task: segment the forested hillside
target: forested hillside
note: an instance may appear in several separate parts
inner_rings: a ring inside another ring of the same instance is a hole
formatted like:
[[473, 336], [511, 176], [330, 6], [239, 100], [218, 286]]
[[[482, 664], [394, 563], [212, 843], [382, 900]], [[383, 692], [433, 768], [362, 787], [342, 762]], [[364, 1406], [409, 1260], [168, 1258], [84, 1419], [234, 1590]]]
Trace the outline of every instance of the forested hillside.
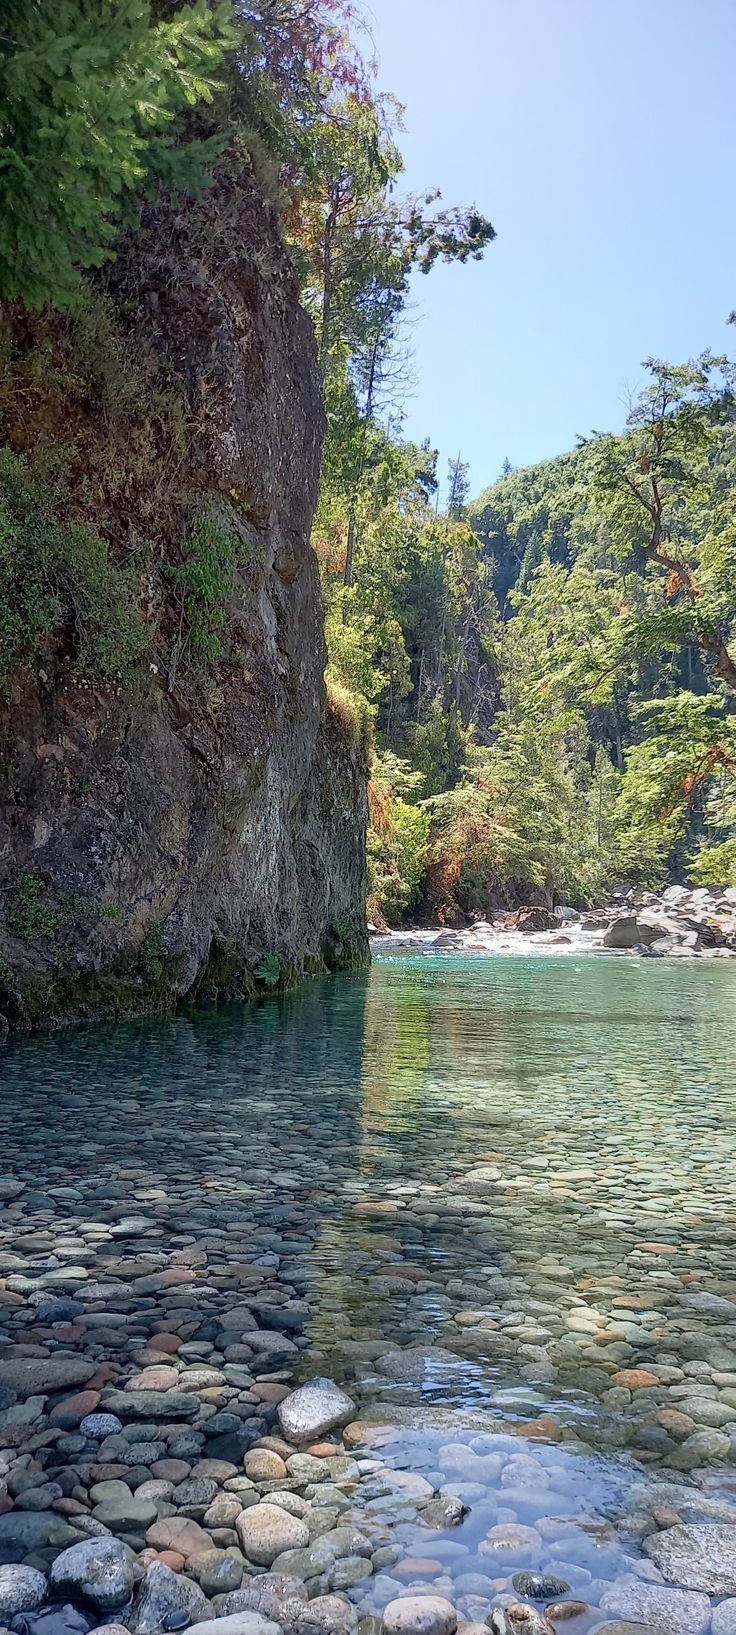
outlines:
[[373, 704], [379, 748], [372, 790], [373, 913], [393, 921], [408, 910], [451, 917], [535, 898], [595, 903], [615, 881], [656, 884], [669, 877], [722, 885], [736, 880], [736, 531], [736, 426], [730, 365], [707, 355], [684, 368], [650, 362], [647, 383], [620, 436], [594, 437], [572, 453], [525, 471], [508, 471], [477, 500], [467, 505], [463, 468], [454, 463], [449, 474], [450, 503], [444, 515], [434, 513], [427, 452], [400, 450], [410, 467], [364, 518], [349, 601], [341, 590], [330, 622], [332, 662]]

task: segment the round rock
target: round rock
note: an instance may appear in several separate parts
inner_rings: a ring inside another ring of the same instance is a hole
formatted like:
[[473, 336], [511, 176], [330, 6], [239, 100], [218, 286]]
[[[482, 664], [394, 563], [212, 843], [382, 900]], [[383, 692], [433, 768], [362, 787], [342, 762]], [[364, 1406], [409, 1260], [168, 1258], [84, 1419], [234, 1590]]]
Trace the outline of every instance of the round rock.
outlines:
[[398, 1598], [389, 1602], [383, 1612], [383, 1625], [384, 1635], [455, 1635], [458, 1622], [458, 1614], [452, 1604], [442, 1597], [430, 1595], [424, 1596], [419, 1595]]
[[46, 1580], [42, 1573], [30, 1567], [19, 1565], [0, 1566], [0, 1621], [7, 1625], [17, 1614], [33, 1610], [42, 1604], [46, 1596]]
[[350, 1419], [355, 1413], [355, 1405], [349, 1396], [331, 1379], [317, 1377], [290, 1394], [278, 1404], [277, 1412], [281, 1428], [288, 1439], [297, 1442], [308, 1442]]
[[274, 1504], [262, 1503], [248, 1508], [237, 1517], [236, 1527], [244, 1553], [255, 1564], [269, 1566], [281, 1555], [288, 1551], [305, 1548], [309, 1542], [309, 1530], [306, 1522]]
[[116, 1538], [103, 1536], [83, 1541], [62, 1552], [51, 1565], [50, 1580], [52, 1588], [82, 1597], [102, 1612], [114, 1611], [127, 1604], [132, 1594], [134, 1579], [133, 1565], [135, 1557], [129, 1547]]

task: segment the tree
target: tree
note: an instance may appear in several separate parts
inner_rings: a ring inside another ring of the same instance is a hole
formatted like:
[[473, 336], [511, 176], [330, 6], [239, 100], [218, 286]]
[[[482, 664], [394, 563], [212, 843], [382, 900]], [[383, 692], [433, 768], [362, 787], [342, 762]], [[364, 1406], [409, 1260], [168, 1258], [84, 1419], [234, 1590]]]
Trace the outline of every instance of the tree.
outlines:
[[[597, 481], [613, 537], [626, 557], [639, 550], [661, 583], [663, 607], [655, 614], [647, 614], [639, 633], [643, 646], [683, 644], [702, 651], [716, 676], [736, 691], [736, 658], [732, 650], [736, 620], [736, 537], [731, 496], [721, 505], [714, 490], [712, 457], [717, 446], [719, 425], [733, 408], [736, 370], [726, 359], [706, 352], [693, 362], [675, 367], [653, 359], [646, 361], [652, 382], [632, 405], [623, 438], [605, 437], [598, 441]], [[687, 512], [689, 528], [682, 527]]]
[[51, 7], [39, 0], [5, 0], [0, 38], [0, 211], [4, 225], [0, 249], [0, 299], [22, 298], [27, 306], [68, 306], [80, 297], [82, 270], [99, 266], [112, 255], [117, 227], [130, 211], [134, 199], [154, 178], [167, 187], [195, 188], [204, 182], [206, 166], [221, 148], [218, 138], [183, 141], [175, 119], [185, 110], [211, 99], [220, 84], [225, 58], [235, 41], [230, 0], [211, 5], [201, 0], [180, 6], [167, 20], [153, 21], [148, 0], [55, 0]]
[[448, 501], [447, 510], [450, 517], [457, 519], [464, 517], [469, 490], [469, 468], [467, 463], [462, 461], [459, 453], [455, 460], [448, 460]]

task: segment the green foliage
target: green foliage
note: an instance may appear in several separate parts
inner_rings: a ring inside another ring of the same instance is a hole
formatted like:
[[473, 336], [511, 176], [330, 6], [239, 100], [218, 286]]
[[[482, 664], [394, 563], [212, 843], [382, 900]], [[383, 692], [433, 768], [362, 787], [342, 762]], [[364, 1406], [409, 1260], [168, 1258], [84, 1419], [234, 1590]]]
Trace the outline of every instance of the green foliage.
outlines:
[[138, 608], [138, 586], [132, 570], [113, 563], [106, 541], [88, 524], [72, 517], [62, 475], [63, 460], [29, 463], [6, 448], [0, 451], [0, 690], [7, 693], [17, 676], [34, 664], [40, 643], [61, 630], [67, 632], [77, 667], [109, 681], [129, 681], [147, 646], [147, 633]]
[[22, 298], [28, 307], [70, 305], [80, 296], [80, 270], [99, 266], [111, 255], [118, 224], [129, 218], [133, 200], [150, 184], [193, 189], [204, 183], [207, 165], [221, 149], [220, 140], [180, 143], [176, 115], [212, 98], [220, 79], [226, 54], [235, 42], [230, 1], [211, 6], [204, 0], [179, 6], [166, 21], [153, 21], [150, 0], [35, 0], [5, 0], [0, 41], [0, 210], [4, 224], [0, 253], [0, 299]]
[[137, 974], [145, 986], [154, 992], [160, 990], [165, 981], [166, 973], [166, 961], [163, 928], [159, 925], [150, 928], [145, 934], [138, 951], [135, 968]]
[[376, 758], [369, 789], [371, 820], [368, 838], [368, 915], [379, 924], [397, 925], [418, 900], [429, 842], [430, 817], [428, 811], [414, 800], [423, 787], [423, 777], [406, 762], [389, 751]]
[[27, 942], [41, 941], [47, 944], [54, 945], [59, 937], [73, 924], [74, 914], [72, 901], [49, 892], [43, 880], [30, 870], [19, 875], [8, 913], [8, 925], [13, 933]]
[[280, 955], [273, 953], [269, 953], [262, 958], [255, 968], [254, 973], [256, 979], [260, 985], [269, 990], [273, 990], [279, 986], [282, 974]]
[[229, 602], [232, 596], [239, 553], [237, 539], [210, 516], [200, 513], [195, 519], [183, 547], [183, 564], [172, 571], [172, 576], [180, 589], [182, 624], [173, 668], [177, 669], [186, 648], [190, 644], [194, 656], [210, 664], [223, 656], [222, 634], [227, 622]]

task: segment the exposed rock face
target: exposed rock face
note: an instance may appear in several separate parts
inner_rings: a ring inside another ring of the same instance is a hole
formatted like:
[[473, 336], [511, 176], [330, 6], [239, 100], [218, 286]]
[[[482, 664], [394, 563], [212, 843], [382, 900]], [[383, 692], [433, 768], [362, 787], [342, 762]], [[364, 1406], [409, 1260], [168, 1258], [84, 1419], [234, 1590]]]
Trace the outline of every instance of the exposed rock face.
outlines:
[[[364, 754], [325, 697], [323, 631], [317, 567], [308, 539], [317, 489], [323, 422], [314, 340], [274, 218], [248, 171], [224, 166], [211, 191], [181, 212], [152, 206], [113, 267], [108, 291], [145, 390], [173, 381], [183, 404], [185, 443], [181, 472], [166, 475], [171, 497], [162, 510], [156, 488], [166, 485], [154, 459], [108, 504], [92, 514], [109, 539], [154, 536], [156, 555], [148, 588], [151, 642], [137, 687], [101, 685], [84, 674], [57, 642], [0, 715], [0, 1014], [10, 1025], [109, 1009], [142, 1009], [197, 992], [248, 992], [258, 962], [271, 956], [267, 979], [364, 958], [364, 835], [366, 811]], [[203, 676], [177, 642], [176, 572], [193, 495], [203, 498], [237, 545], [224, 656]], [[24, 421], [14, 445], [31, 452], [48, 427], [48, 416]], [[72, 430], [94, 459], [95, 426], [81, 421]], [[134, 443], [139, 427], [123, 427], [118, 441]]]

